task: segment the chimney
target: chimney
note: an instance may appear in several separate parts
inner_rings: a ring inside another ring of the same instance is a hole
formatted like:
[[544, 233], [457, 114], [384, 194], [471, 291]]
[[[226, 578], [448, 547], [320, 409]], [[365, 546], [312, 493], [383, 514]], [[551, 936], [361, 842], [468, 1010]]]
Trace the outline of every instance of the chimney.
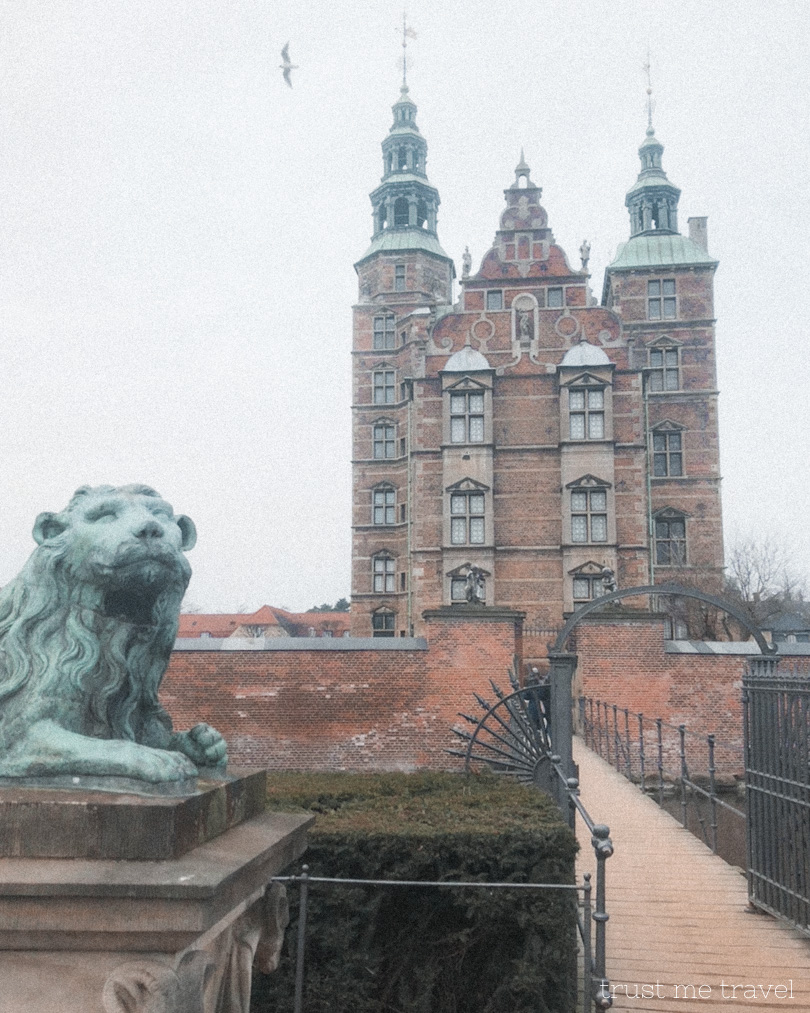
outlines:
[[688, 220], [689, 234], [689, 239], [708, 252], [707, 221], [707, 217], [690, 217]]

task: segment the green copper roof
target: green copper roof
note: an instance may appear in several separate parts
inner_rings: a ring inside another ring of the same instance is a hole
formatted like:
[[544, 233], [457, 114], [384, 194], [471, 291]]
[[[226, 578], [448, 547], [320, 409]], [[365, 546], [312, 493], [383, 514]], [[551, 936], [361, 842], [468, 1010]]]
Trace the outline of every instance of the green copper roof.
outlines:
[[413, 227], [401, 229], [392, 228], [383, 230], [373, 239], [371, 244], [359, 262], [378, 252], [399, 252], [421, 250], [445, 258], [450, 259], [442, 248], [435, 234], [425, 229]]
[[608, 267], [608, 271], [633, 268], [684, 265], [714, 265], [718, 262], [709, 255], [707, 251], [693, 241], [679, 234], [639, 234], [619, 246], [615, 258]]

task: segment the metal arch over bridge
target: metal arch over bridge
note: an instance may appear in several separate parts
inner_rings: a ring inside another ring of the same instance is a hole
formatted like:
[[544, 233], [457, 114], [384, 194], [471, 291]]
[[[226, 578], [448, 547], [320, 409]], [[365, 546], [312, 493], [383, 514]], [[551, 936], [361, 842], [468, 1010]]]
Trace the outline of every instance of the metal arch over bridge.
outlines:
[[605, 594], [579, 607], [571, 616], [560, 631], [550, 651], [551, 655], [563, 653], [565, 644], [572, 631], [582, 619], [604, 605], [627, 598], [653, 594], [658, 595], [686, 597], [704, 602], [724, 611], [740, 623], [753, 637], [762, 655], [770, 656], [777, 653], [777, 647], [768, 643], [761, 630], [734, 604], [716, 596], [672, 582], [662, 584], [638, 586]]

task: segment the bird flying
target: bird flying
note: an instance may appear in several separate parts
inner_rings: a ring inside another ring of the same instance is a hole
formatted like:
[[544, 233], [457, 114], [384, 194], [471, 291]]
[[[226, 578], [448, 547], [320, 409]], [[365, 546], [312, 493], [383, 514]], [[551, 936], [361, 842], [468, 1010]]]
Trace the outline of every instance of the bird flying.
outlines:
[[283, 72], [284, 79], [289, 87], [292, 87], [291, 74], [291, 70], [299, 69], [297, 65], [292, 64], [289, 57], [289, 42], [287, 42], [281, 52], [283, 62], [280, 66]]

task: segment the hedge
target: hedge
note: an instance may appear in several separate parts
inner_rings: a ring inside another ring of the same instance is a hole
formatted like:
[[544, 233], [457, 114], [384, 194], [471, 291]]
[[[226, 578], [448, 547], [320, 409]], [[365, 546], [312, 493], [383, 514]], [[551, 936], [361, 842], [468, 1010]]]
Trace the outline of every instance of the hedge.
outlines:
[[[305, 1013], [568, 1013], [574, 1009], [576, 954], [574, 892], [346, 886], [313, 883], [309, 890]], [[316, 812], [306, 859], [310, 874], [343, 878], [573, 883], [576, 842], [549, 796], [499, 777], [432, 773], [402, 774], [270, 773], [267, 802], [272, 809]], [[298, 886], [290, 886], [291, 919], [280, 969], [270, 976], [255, 975], [252, 1013], [268, 1013], [292, 1009], [297, 921]]]

